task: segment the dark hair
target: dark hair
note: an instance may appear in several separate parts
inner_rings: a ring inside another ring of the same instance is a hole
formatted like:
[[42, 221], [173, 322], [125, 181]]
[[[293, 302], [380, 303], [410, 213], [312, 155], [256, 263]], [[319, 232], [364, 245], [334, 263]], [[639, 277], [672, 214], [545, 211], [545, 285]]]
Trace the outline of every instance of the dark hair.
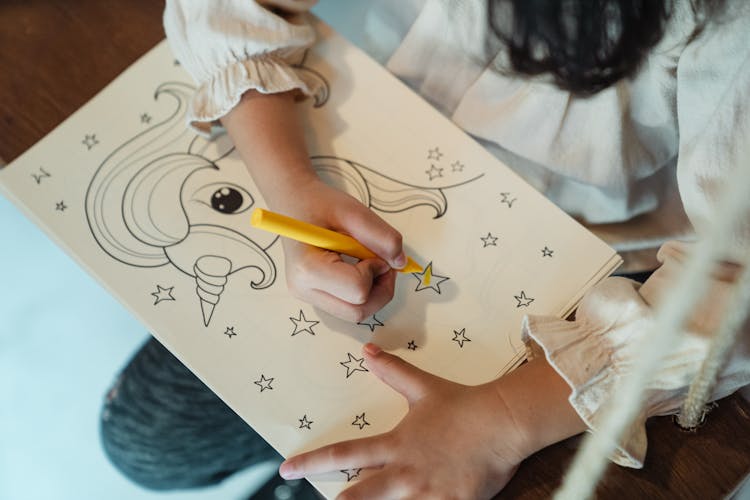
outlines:
[[671, 0], [488, 0], [488, 20], [490, 31], [506, 49], [513, 70], [528, 75], [550, 74], [558, 86], [578, 94], [592, 94], [636, 72], [644, 57], [662, 38], [666, 22], [671, 12], [672, 4]]

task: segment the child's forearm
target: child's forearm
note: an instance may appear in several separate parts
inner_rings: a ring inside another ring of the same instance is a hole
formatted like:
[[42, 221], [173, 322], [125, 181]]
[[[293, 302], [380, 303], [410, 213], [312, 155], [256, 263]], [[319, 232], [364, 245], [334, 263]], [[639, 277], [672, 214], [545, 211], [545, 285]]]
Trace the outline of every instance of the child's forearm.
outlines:
[[287, 239], [282, 239], [287, 269], [287, 286], [294, 296], [340, 318], [356, 323], [380, 310], [394, 296], [395, 272], [390, 268], [400, 268], [407, 263], [399, 233], [369, 209], [368, 205], [343, 191], [324, 183], [315, 172], [308, 154], [300, 111], [291, 93], [261, 94], [256, 91], [247, 91], [241, 100], [222, 120], [265, 201], [272, 210], [352, 236], [378, 256], [353, 263], [345, 262], [338, 254]]
[[245, 93], [240, 101], [222, 120], [240, 155], [270, 206], [277, 206], [293, 196], [294, 189], [307, 182], [318, 179], [310, 163], [299, 112], [292, 93], [264, 94], [252, 90]]
[[542, 358], [537, 358], [521, 366], [512, 372], [493, 382], [500, 397], [504, 402], [516, 425], [518, 432], [522, 434], [523, 455], [528, 456], [547, 446], [587, 430], [585, 425], [568, 401], [571, 389], [558, 373]]

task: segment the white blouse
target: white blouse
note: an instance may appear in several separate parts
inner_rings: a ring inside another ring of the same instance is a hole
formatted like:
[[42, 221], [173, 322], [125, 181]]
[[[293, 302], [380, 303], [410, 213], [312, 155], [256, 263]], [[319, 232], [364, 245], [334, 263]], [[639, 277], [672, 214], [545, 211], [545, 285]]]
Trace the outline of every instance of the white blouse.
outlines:
[[[596, 428], [601, 406], [617, 380], [629, 368], [637, 341], [649, 328], [653, 305], [681, 268], [688, 245], [669, 240], [696, 238], [711, 221], [721, 186], [741, 163], [750, 159], [750, 2], [729, 0], [725, 10], [700, 31], [690, 0], [676, 0], [665, 34], [635, 75], [587, 98], [576, 97], [541, 78], [513, 77], [496, 69], [508, 67], [502, 51], [488, 56], [484, 49], [485, 9], [483, 1], [409, 0], [381, 0], [373, 2], [364, 29], [372, 55], [543, 193], [617, 249], [626, 258], [626, 270], [652, 269], [664, 263], [643, 286], [622, 278], [609, 278], [586, 294], [573, 321], [529, 316], [522, 327], [530, 356], [544, 355], [571, 387], [570, 402], [589, 428]], [[191, 124], [203, 132], [234, 107], [247, 89], [267, 93], [297, 90], [310, 96], [316, 89], [291, 67], [316, 37], [305, 16], [316, 0], [167, 0], [163, 23], [174, 54], [198, 85], [190, 112]], [[715, 274], [709, 298], [696, 311], [682, 339], [649, 386], [645, 411], [622, 439], [615, 462], [641, 468], [646, 451], [645, 418], [677, 411], [704, 357], [730, 285], [720, 268]], [[712, 396], [715, 400], [750, 382], [750, 321]], [[740, 261], [750, 249], [750, 213], [733, 235], [730, 260]]]

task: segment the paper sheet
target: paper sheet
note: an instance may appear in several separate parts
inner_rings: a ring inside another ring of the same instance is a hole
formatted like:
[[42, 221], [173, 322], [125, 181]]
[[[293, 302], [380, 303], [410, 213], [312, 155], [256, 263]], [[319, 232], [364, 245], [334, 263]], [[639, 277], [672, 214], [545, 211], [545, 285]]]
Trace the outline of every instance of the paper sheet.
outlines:
[[[523, 357], [519, 325], [524, 314], [567, 315], [588, 288], [611, 272], [620, 263], [616, 253], [527, 185], [520, 178], [355, 47], [318, 22], [321, 40], [298, 69], [309, 78], [325, 80], [328, 93], [304, 104], [312, 162], [322, 177], [357, 197], [405, 235], [407, 253], [429, 268], [430, 280], [422, 274], [399, 275], [394, 301], [359, 325], [341, 321], [288, 296], [281, 245], [273, 235], [249, 227], [250, 209], [266, 204], [226, 137], [210, 142], [185, 128], [184, 114], [193, 87], [164, 42], [138, 61], [91, 101], [11, 165], [0, 171], [0, 189], [136, 315], [143, 324], [285, 457], [327, 443], [379, 433], [392, 428], [407, 410], [404, 400], [369, 372], [360, 352], [362, 344], [371, 340], [423, 369], [465, 384], [483, 383], [515, 366]], [[367, 472], [344, 471], [312, 480], [325, 495], [332, 496]]]

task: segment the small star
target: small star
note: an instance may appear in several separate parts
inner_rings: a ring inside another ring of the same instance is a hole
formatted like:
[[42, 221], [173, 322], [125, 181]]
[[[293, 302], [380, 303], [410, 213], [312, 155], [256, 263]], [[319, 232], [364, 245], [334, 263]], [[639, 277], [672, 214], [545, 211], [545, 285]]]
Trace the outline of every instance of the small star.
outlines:
[[525, 291], [521, 291], [521, 295], [514, 295], [514, 297], [517, 301], [518, 302], [516, 307], [518, 308], [523, 307], [527, 307], [536, 299], [528, 297], [525, 295]]
[[373, 314], [372, 316], [356, 324], [361, 325], [369, 327], [372, 333], [374, 331], [376, 327], [380, 326], [384, 326], [384, 325], [381, 321], [377, 319], [375, 315]]
[[274, 388], [270, 385], [274, 379], [275, 378], [266, 378], [262, 373], [260, 380], [254, 381], [254, 384], [260, 386], [260, 390], [261, 394], [264, 390], [269, 389], [267, 390], [271, 390]]
[[409, 350], [416, 350], [418, 346], [416, 344], [414, 340], [410, 340], [412, 341], [409, 341], [407, 346]]
[[501, 199], [501, 203], [503, 203], [507, 204], [510, 209], [516, 200], [516, 198], [510, 199], [511, 193], [507, 192], [502, 192], [504, 193], [500, 193]]
[[157, 284], [157, 291], [150, 294], [156, 298], [154, 305], [156, 305], [162, 301], [173, 301], [176, 299], [172, 296], [172, 292], [174, 287], [164, 288]]
[[452, 171], [455, 172], [462, 172], [465, 166], [464, 164], [459, 161], [455, 161], [455, 162], [451, 164]]
[[357, 468], [355, 469], [346, 469], [339, 471], [341, 472], [347, 475], [347, 482], [349, 482], [359, 477], [360, 473], [362, 470], [362, 468]]
[[299, 427], [297, 427], [301, 429], [304, 428], [311, 429], [311, 424], [314, 422], [309, 420], [308, 419], [305, 413], [301, 419], [298, 419], [300, 423]]
[[480, 238], [483, 242], [483, 248], [487, 247], [488, 246], [497, 246], [496, 242], [498, 238], [493, 236], [492, 236], [490, 232], [489, 231], [486, 237], [480, 237]]
[[432, 262], [430, 262], [421, 273], [412, 273], [412, 275], [420, 281], [415, 289], [416, 292], [430, 288], [440, 294], [441, 292], [439, 285], [450, 278], [432, 273]]
[[428, 151], [428, 155], [427, 159], [430, 160], [434, 159], [439, 161], [442, 157], [444, 153], [440, 152], [439, 147], [434, 147], [436, 148], [430, 149]]
[[469, 342], [472, 340], [465, 336], [465, 328], [464, 328], [459, 331], [454, 330], [454, 337], [452, 340], [457, 342], [462, 349], [464, 342]]
[[84, 139], [82, 142], [87, 148], [87, 150], [91, 150], [95, 145], [99, 144], [99, 142], [96, 138], [95, 134], [90, 135], [86, 134]]
[[546, 245], [541, 251], [542, 253], [542, 257], [552, 257], [553, 255], [554, 250], [549, 249]]
[[444, 169], [436, 167], [433, 163], [430, 168], [424, 172], [429, 176], [429, 180], [431, 181], [436, 178], [443, 177], [442, 173]]
[[56, 203], [56, 210], [59, 211], [64, 211], [68, 208], [67, 205], [65, 205], [64, 201], [61, 201]]
[[302, 332], [306, 332], [312, 335], [316, 335], [312, 328], [320, 322], [318, 321], [311, 321], [306, 319], [302, 310], [300, 309], [298, 318], [289, 317], [289, 319], [293, 322], [295, 326], [294, 330], [290, 336], [294, 336]]
[[41, 167], [39, 169], [40, 173], [36, 174], [32, 173], [31, 176], [33, 177], [37, 184], [41, 184], [42, 179], [47, 177], [51, 177], [51, 174], [47, 172]]
[[152, 118], [149, 114], [145, 113], [144, 113], [140, 115], [140, 119], [141, 123], [148, 124], [149, 124], [152, 119]]
[[365, 418], [365, 414], [364, 412], [360, 415], [355, 416], [355, 421], [350, 425], [357, 426], [358, 426], [361, 431], [365, 426], [370, 425], [369, 422], [367, 422]]
[[[348, 353], [348, 361], [344, 362], [340, 362], [340, 365], [344, 366], [347, 370], [346, 378], [349, 378], [354, 372], [358, 371], [367, 372], [368, 370], [363, 366], [364, 358], [358, 358], [351, 354], [352, 353]], [[349, 366], [354, 363], [357, 366]]]
[[238, 334], [234, 331], [234, 327], [227, 327], [225, 332], [223, 333], [226, 335], [230, 338], [237, 335]]

